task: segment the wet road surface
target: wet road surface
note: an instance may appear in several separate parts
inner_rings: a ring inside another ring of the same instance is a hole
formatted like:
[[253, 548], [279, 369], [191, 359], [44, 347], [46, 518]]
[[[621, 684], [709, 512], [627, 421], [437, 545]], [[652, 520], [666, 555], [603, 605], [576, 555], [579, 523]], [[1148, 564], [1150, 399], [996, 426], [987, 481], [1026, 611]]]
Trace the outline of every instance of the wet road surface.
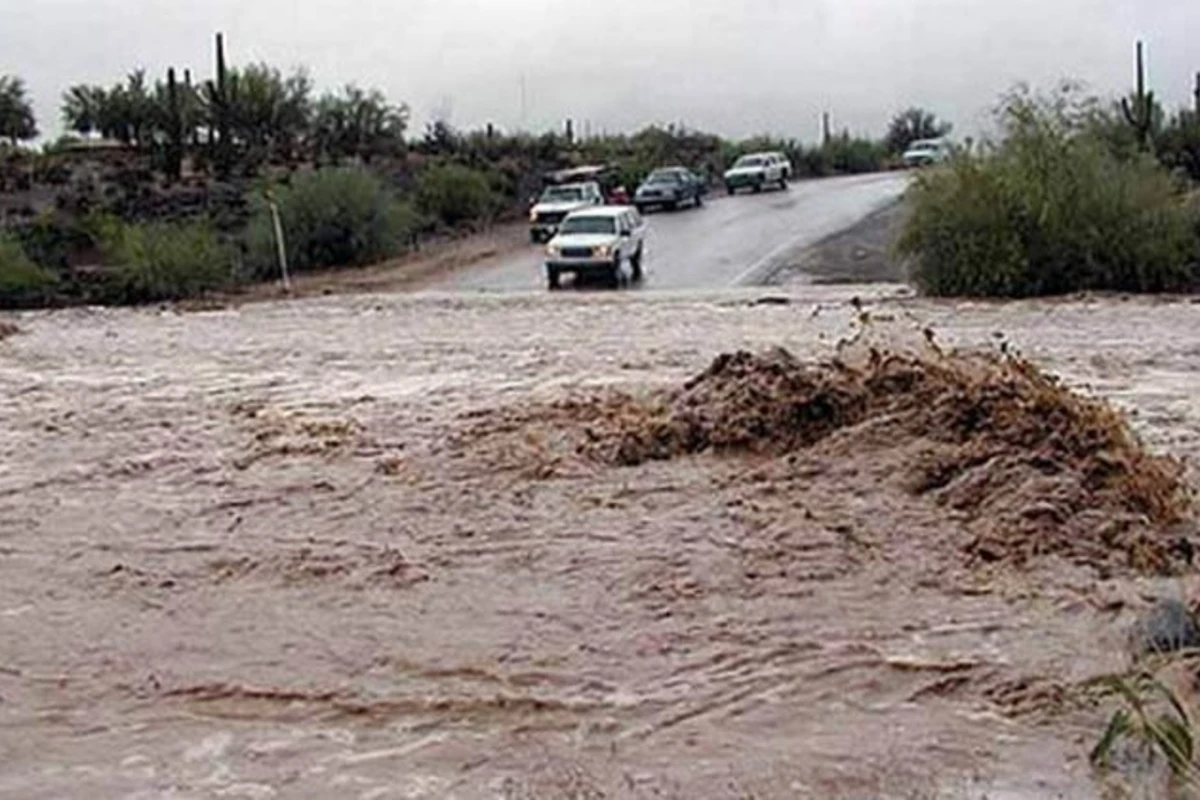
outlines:
[[[731, 198], [714, 192], [702, 209], [687, 208], [673, 212], [650, 212], [645, 288], [666, 289], [713, 288], [753, 284], [788, 256], [852, 225], [899, 197], [910, 179], [904, 172], [797, 182], [786, 191], [767, 191], [759, 195], [741, 194]], [[495, 257], [430, 285], [435, 289], [496, 290], [524, 290], [544, 288], [546, 282], [541, 268], [543, 248], [532, 244], [524, 250]]]

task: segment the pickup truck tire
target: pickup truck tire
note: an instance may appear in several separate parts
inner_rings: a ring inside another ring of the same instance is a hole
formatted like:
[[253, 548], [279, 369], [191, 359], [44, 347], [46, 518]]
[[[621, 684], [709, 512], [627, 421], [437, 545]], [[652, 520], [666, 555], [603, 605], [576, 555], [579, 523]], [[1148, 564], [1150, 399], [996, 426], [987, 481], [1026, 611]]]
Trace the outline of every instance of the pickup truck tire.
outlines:
[[757, 194], [762, 192], [764, 185], [762, 181], [758, 181], [753, 186], [753, 192]]
[[696, 208], [700, 208], [704, 206], [704, 201], [703, 196], [698, 192], [694, 197], [694, 204]]
[[734, 196], [737, 192], [736, 188], [732, 186], [727, 186], [726, 188], [728, 196]]
[[641, 204], [636, 206], [637, 211], [642, 215], [645, 215], [647, 212], [648, 206], [644, 204]]
[[555, 291], [560, 289], [560, 275], [558, 270], [554, 268], [548, 268], [547, 273], [548, 290]]
[[643, 250], [641, 245], [630, 259], [631, 273], [632, 282], [638, 283], [643, 279], [643, 271], [642, 267], [643, 259]]
[[536, 244], [542, 244], [542, 236], [539, 232], [535, 231], [530, 231], [530, 239], [531, 243]]
[[780, 184], [780, 188], [785, 191], [789, 189], [789, 180], [786, 174], [781, 177]]

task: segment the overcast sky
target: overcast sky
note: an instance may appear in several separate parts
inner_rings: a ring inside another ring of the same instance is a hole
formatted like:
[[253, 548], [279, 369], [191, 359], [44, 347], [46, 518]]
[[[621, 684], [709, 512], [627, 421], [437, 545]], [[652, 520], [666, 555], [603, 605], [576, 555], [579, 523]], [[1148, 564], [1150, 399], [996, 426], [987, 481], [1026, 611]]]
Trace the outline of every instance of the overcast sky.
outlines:
[[837, 126], [879, 135], [892, 112], [912, 104], [927, 106], [969, 132], [979, 130], [999, 94], [1019, 80], [1046, 86], [1065, 76], [1081, 79], [1103, 94], [1131, 87], [1133, 42], [1141, 36], [1149, 46], [1152, 84], [1170, 107], [1190, 102], [1193, 77], [1200, 65], [1200, 0], [476, 0], [0, 0], [0, 73], [19, 73], [30, 85], [43, 131], [57, 132], [59, 95], [72, 82], [112, 82], [139, 65], [158, 75], [172, 64], [206, 77], [212, 72], [212, 33], [224, 30], [232, 63], [265, 60], [284, 67], [306, 65], [321, 88], [353, 81], [377, 87], [413, 108], [416, 126], [439, 114], [464, 128], [492, 121], [504, 128], [544, 129], [571, 115], [580, 129], [620, 131], [671, 120], [737, 137], [766, 131], [815, 140], [821, 110], [830, 109]]

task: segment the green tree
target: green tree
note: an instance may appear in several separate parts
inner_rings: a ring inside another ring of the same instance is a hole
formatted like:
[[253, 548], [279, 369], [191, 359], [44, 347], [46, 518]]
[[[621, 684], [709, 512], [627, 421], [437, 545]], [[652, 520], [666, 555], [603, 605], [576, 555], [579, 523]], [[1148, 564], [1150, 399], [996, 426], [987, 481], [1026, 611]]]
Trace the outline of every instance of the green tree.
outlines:
[[325, 94], [316, 105], [313, 135], [317, 156], [336, 164], [346, 158], [357, 158], [368, 164], [375, 157], [402, 154], [405, 148], [404, 134], [408, 124], [409, 110], [406, 105], [392, 106], [378, 89], [367, 91], [349, 84], [340, 94]]
[[81, 84], [71, 87], [63, 94], [61, 111], [63, 123], [70, 130], [84, 136], [101, 132], [103, 111], [107, 99], [105, 90], [101, 87]]
[[37, 137], [38, 131], [32, 106], [27, 96], [25, 85], [20, 77], [0, 75], [0, 139], [8, 139], [14, 147], [21, 141], [31, 140]]
[[952, 129], [952, 124], [940, 120], [932, 113], [924, 109], [913, 107], [900, 112], [891, 120], [885, 139], [890, 152], [894, 154], [902, 154], [914, 141], [940, 138], [949, 134]]
[[252, 152], [253, 159], [272, 158], [292, 163], [296, 159], [300, 145], [307, 135], [312, 115], [311, 92], [313, 83], [305, 71], [299, 70], [285, 78], [279, 70], [266, 64], [258, 64], [233, 72], [237, 90], [231, 109], [233, 133], [238, 144]]
[[77, 85], [70, 88], [63, 95], [61, 111], [64, 123], [71, 130], [84, 135], [97, 133], [125, 144], [147, 148], [153, 143], [155, 135], [161, 126], [161, 115], [157, 101], [147, 82], [145, 71], [140, 69], [129, 74], [125, 82], [106, 89], [101, 86]]

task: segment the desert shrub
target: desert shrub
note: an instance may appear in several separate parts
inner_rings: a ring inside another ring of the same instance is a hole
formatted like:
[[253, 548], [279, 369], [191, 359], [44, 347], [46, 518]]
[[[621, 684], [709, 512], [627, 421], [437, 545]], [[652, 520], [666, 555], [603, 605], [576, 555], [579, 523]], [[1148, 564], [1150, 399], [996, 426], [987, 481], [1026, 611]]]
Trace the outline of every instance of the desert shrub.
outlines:
[[492, 189], [485, 173], [457, 164], [442, 164], [429, 167], [418, 176], [415, 189], [417, 206], [429, 219], [451, 228], [470, 223], [490, 221], [504, 203]]
[[1009, 98], [1001, 112], [1005, 138], [975, 155], [959, 155], [949, 166], [921, 174], [910, 193], [912, 211], [897, 247], [901, 254], [914, 257], [912, 277], [925, 292], [938, 295], [1023, 297], [1091, 290], [1150, 292], [1184, 289], [1194, 278], [1197, 249], [1195, 214], [1168, 173], [1149, 157], [1123, 158], [1077, 125], [1070, 106], [1059, 97], [1046, 100], [1019, 93]]
[[[275, 192], [286, 243], [290, 268], [299, 271], [334, 267], [359, 266], [390, 258], [403, 248], [418, 228], [417, 216], [411, 204], [400, 202], [379, 178], [360, 168], [326, 168], [298, 176]], [[258, 277], [276, 275], [278, 268], [273, 224], [267, 203], [260, 197], [255, 197], [253, 215], [244, 237], [248, 267]]]
[[6, 232], [0, 231], [0, 308], [22, 308], [46, 305], [53, 297], [57, 283], [57, 278], [53, 273], [37, 265], [27, 256], [18, 239]]
[[235, 253], [207, 224], [197, 222], [182, 224], [160, 223], [128, 224], [106, 219], [95, 226], [104, 264], [111, 269], [107, 280], [111, 301], [132, 303], [182, 299], [199, 296], [230, 284], [234, 277]]
[[1180, 170], [1188, 175], [1191, 180], [1200, 182], [1200, 112], [1188, 111], [1180, 111], [1159, 134], [1156, 143], [1156, 148], [1159, 158], [1168, 168]]
[[835, 174], [858, 174], [878, 171], [882, 169], [889, 154], [887, 145], [883, 142], [861, 137], [851, 136], [848, 132], [832, 138], [822, 147], [822, 154], [827, 170]]
[[34, 263], [55, 273], [62, 273], [67, 269], [69, 253], [88, 244], [88, 238], [77, 222], [67, 217], [62, 217], [44, 211], [28, 224], [16, 228], [11, 232], [19, 241], [26, 254]]

